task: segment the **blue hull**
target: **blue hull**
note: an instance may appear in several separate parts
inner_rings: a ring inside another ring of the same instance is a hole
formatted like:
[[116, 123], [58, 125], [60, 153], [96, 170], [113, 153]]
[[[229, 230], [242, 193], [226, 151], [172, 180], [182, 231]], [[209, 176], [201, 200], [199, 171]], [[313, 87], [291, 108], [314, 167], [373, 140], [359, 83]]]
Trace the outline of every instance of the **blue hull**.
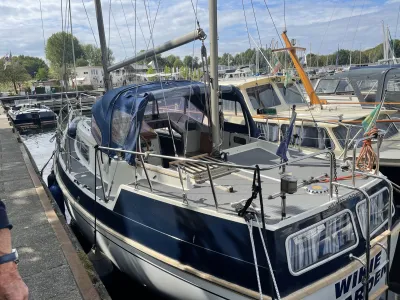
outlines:
[[[113, 211], [108, 209], [101, 205], [96, 205], [96, 216], [98, 220], [120, 234], [144, 246], [161, 254], [200, 271], [257, 292], [258, 288], [248, 228], [246, 224], [240, 223], [195, 211], [182, 207], [149, 198], [127, 190], [121, 190]], [[273, 232], [267, 230], [267, 245], [281, 296], [285, 296], [339, 270], [350, 263], [347, 255], [343, 255], [316, 268], [310, 272], [297, 276], [291, 275], [288, 269], [285, 246], [285, 241], [288, 235], [334, 214], [343, 209], [339, 206], [333, 206], [329, 210]], [[59, 175], [69, 192], [89, 214], [94, 215], [95, 209], [94, 201], [84, 193], [65, 173], [62, 167], [58, 164]], [[267, 295], [273, 294], [270, 282], [270, 275], [257, 227], [253, 231], [263, 293]], [[357, 247], [352, 250], [353, 255], [360, 256], [365, 253], [365, 244], [359, 231], [360, 242]], [[353, 201], [348, 201], [343, 205], [355, 213], [355, 205], [360, 199], [356, 196]], [[372, 194], [383, 186], [377, 186], [372, 190], [368, 192]]]

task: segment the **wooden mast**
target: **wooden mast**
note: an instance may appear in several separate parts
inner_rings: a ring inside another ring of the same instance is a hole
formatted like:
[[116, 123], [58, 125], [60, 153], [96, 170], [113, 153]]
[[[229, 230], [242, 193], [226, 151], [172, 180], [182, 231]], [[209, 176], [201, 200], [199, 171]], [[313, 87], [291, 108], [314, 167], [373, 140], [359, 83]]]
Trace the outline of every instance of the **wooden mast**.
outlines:
[[284, 41], [287, 48], [284, 50], [287, 50], [296, 69], [308, 95], [310, 100], [311, 105], [320, 105], [325, 104], [319, 98], [315, 92], [315, 91], [306, 73], [300, 63], [296, 54], [296, 47], [293, 47], [286, 34], [286, 30], [282, 33], [282, 37]]

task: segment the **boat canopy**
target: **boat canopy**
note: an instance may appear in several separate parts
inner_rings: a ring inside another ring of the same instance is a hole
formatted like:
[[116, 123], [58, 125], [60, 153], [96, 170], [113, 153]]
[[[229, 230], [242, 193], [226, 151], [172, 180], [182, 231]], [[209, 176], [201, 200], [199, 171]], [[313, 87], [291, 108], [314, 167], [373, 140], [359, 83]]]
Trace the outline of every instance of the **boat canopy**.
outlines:
[[[119, 148], [130, 151], [136, 151], [137, 140], [141, 130], [142, 122], [146, 119], [145, 116], [150, 116], [157, 119], [161, 114], [174, 113], [186, 113], [199, 122], [203, 121], [203, 116], [207, 116], [205, 96], [206, 87], [203, 83], [191, 81], [172, 81], [155, 82], [138, 85], [134, 85], [126, 86], [111, 90], [105, 94], [93, 105], [92, 112], [92, 120], [91, 131], [98, 145], [111, 148]], [[252, 118], [250, 113], [246, 108], [243, 97], [238, 89], [232, 86], [221, 86], [219, 90], [222, 100], [237, 102], [241, 106], [247, 123], [249, 136], [258, 137], [259, 132]], [[132, 164], [135, 158], [131, 155], [125, 155], [125, 159]], [[114, 156], [116, 152], [108, 151], [108, 155]], [[240, 132], [238, 128], [232, 128], [233, 131]], [[194, 108], [198, 114], [194, 117]], [[201, 120], [195, 117], [200, 114]], [[246, 125], [233, 125], [237, 127]]]

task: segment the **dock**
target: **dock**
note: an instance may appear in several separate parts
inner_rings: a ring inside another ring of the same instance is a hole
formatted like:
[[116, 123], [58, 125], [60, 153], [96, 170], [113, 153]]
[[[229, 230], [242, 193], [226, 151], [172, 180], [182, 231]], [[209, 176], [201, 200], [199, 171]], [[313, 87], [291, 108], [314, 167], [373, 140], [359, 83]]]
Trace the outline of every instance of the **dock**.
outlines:
[[109, 295], [104, 296], [93, 283], [93, 274], [89, 276], [87, 268], [82, 261], [82, 255], [73, 240], [62, 215], [55, 211], [54, 203], [48, 195], [42, 182], [35, 170], [34, 163], [24, 145], [18, 141], [18, 135], [14, 133], [8, 122], [5, 112], [0, 107], [0, 198], [6, 205], [10, 221], [13, 225], [12, 234], [12, 246], [18, 250], [20, 260], [18, 269], [29, 290], [29, 299], [43, 300], [47, 299], [90, 300], [109, 299]]

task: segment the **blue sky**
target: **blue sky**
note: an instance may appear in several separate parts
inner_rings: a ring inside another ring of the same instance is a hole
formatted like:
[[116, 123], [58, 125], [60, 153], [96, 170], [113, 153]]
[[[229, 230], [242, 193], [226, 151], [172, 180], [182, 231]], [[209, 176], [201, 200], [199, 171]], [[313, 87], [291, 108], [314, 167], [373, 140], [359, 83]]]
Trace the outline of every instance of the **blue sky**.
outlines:
[[[297, 39], [298, 44], [309, 49], [311, 44], [312, 52], [323, 54], [333, 52], [339, 47], [348, 49], [371, 48], [382, 41], [382, 20], [389, 27], [393, 38], [396, 34], [396, 25], [400, 0], [286, 0], [286, 24], [289, 37]], [[152, 43], [158, 45], [195, 29], [195, 16], [192, 6], [197, 4], [197, 15], [201, 26], [208, 32], [208, 0], [110, 0], [113, 14], [109, 14], [109, 0], [102, 0], [106, 36], [118, 61], [135, 54], [135, 15], [134, 6], [136, 2], [138, 20], [143, 28], [143, 35], [136, 21], [136, 50], [145, 49], [150, 37], [148, 22], [145, 9], [145, 2], [148, 8], [148, 15], [153, 23], [158, 8]], [[0, 56], [11, 50], [13, 54], [20, 54], [44, 57], [43, 41], [39, 5], [39, 0], [2, 0], [0, 4], [1, 29], [0, 34]], [[248, 38], [241, 0], [220, 0], [218, 4], [219, 54], [226, 52], [234, 54], [249, 48]], [[256, 18], [262, 45], [270, 44], [273, 38], [276, 42], [278, 38], [263, 0], [243, 0], [249, 31], [255, 41], [259, 41], [256, 25]], [[82, 43], [95, 43], [81, 0], [71, 0], [73, 29], [74, 33]], [[45, 39], [61, 29], [61, 15], [60, 8], [61, 0], [41, 0], [42, 4]], [[284, 29], [283, 0], [265, 0], [269, 6], [279, 33]], [[197, 42], [169, 52], [181, 56], [194, 54], [199, 56], [201, 43]], [[97, 41], [98, 37], [93, 0], [84, 0]], [[107, 24], [111, 15], [111, 27]], [[122, 6], [128, 23], [127, 28]], [[400, 39], [400, 28], [396, 35]], [[117, 27], [115, 24], [112, 15], [116, 18]], [[252, 4], [255, 12], [255, 18], [253, 13]], [[128, 26], [131, 34], [132, 40], [128, 31]]]

